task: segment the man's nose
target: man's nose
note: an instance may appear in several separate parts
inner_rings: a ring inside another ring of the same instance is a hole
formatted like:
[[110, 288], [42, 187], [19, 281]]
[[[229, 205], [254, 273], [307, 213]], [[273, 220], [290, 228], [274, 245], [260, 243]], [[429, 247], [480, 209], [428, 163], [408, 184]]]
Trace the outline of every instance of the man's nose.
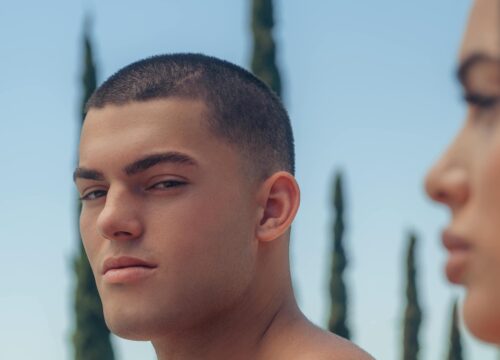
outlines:
[[114, 191], [110, 189], [106, 196], [104, 207], [98, 217], [97, 222], [97, 230], [103, 237], [109, 240], [133, 240], [141, 237], [143, 233], [143, 225], [139, 215], [137, 205], [133, 195], [123, 190]]

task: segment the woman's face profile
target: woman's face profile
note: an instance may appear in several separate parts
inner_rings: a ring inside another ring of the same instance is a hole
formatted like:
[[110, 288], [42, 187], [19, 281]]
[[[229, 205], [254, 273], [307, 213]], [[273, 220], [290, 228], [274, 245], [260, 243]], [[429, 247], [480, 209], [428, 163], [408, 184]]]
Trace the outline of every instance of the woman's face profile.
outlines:
[[500, 343], [500, 0], [476, 0], [471, 11], [459, 56], [459, 78], [467, 105], [467, 113], [463, 126], [449, 147], [429, 172], [426, 179], [426, 191], [432, 199], [447, 206], [451, 214], [451, 220], [443, 234], [443, 243], [450, 253], [446, 267], [446, 275], [451, 282], [466, 286], [466, 295], [463, 306], [464, 321], [473, 334], [484, 341]]

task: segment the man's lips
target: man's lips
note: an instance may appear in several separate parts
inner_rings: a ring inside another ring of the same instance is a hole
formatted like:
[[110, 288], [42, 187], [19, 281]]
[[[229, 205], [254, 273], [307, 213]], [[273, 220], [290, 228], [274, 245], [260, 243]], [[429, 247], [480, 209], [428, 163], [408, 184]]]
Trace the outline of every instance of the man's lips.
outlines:
[[120, 257], [110, 257], [105, 260], [102, 267], [102, 271], [103, 279], [109, 283], [124, 283], [136, 281], [150, 275], [156, 269], [157, 265], [151, 262], [138, 258], [126, 256], [122, 256]]
[[443, 246], [449, 251], [449, 256], [445, 270], [448, 280], [453, 283], [458, 284], [463, 283], [463, 276], [467, 266], [469, 256], [470, 256], [471, 245], [464, 239], [454, 234], [451, 231], [447, 230], [443, 232], [442, 239]]

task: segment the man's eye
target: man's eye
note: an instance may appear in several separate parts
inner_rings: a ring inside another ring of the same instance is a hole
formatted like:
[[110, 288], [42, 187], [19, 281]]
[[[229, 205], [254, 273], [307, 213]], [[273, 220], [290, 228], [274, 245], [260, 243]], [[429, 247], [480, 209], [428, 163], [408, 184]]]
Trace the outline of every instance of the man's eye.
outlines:
[[96, 191], [91, 191], [87, 193], [81, 197], [80, 198], [81, 201], [88, 201], [95, 200], [106, 195], [106, 191], [104, 190], [94, 190]]
[[176, 187], [181, 186], [186, 184], [186, 183], [181, 181], [175, 180], [165, 180], [167, 181], [163, 181], [156, 183], [149, 188], [152, 189], [164, 189]]

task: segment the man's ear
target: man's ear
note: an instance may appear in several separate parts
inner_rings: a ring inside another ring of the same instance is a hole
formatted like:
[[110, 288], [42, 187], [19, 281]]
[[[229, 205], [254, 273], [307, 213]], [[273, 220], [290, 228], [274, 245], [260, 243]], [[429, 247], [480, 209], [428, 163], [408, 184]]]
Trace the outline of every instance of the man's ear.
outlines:
[[285, 171], [281, 171], [275, 173], [263, 182], [258, 191], [257, 198], [259, 207], [258, 220], [256, 226], [256, 237], [259, 241], [263, 241], [267, 242], [272, 241], [284, 234], [289, 228], [297, 212], [300, 201], [300, 191], [297, 183], [293, 175]]

